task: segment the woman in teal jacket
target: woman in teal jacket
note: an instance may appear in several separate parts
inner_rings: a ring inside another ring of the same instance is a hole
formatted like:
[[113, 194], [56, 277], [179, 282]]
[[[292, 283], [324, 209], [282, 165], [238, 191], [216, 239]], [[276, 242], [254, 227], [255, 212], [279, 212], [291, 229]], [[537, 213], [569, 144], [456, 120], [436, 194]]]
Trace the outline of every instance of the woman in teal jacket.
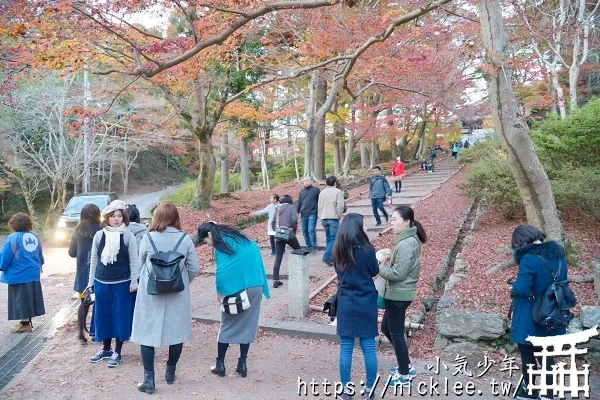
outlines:
[[9, 226], [14, 232], [6, 238], [0, 257], [0, 282], [8, 284], [8, 320], [20, 320], [19, 324], [11, 331], [16, 332], [26, 332], [32, 330], [31, 318], [45, 314], [43, 295], [40, 279], [41, 272], [44, 261], [41, 241], [35, 233], [31, 232], [33, 225], [30, 216], [24, 213], [17, 213], [9, 221]]
[[213, 258], [216, 264], [215, 281], [217, 294], [220, 298], [238, 293], [245, 290], [250, 304], [249, 308], [237, 314], [232, 314], [224, 312], [222, 307], [220, 328], [218, 338], [218, 348], [216, 365], [211, 368], [211, 372], [220, 376], [225, 377], [225, 367], [224, 363], [225, 355], [230, 343], [240, 344], [240, 357], [235, 371], [243, 377], [247, 377], [247, 368], [246, 361], [250, 343], [255, 342], [261, 303], [263, 294], [268, 300], [270, 295], [266, 276], [262, 259], [258, 245], [239, 231], [226, 225], [222, 225], [211, 222], [200, 224], [198, 231], [198, 242], [206, 241], [214, 250]]

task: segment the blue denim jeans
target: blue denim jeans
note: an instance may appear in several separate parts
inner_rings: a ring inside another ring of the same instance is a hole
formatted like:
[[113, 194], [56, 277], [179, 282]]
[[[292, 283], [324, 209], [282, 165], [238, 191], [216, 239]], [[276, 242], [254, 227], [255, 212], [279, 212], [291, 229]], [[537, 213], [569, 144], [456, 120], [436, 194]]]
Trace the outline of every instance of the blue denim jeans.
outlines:
[[310, 215], [302, 215], [301, 218], [302, 231], [306, 244], [306, 246], [309, 251], [316, 250], [317, 246], [316, 235], [317, 215], [312, 214]]
[[[371, 389], [375, 381], [377, 373], [377, 360], [375, 338], [360, 338], [360, 345], [362, 350], [366, 374], [366, 389]], [[351, 377], [352, 357], [354, 346], [355, 337], [340, 336], [340, 343], [339, 366], [341, 384], [342, 383], [345, 388], [347, 384], [352, 381]]]
[[326, 249], [323, 255], [322, 260], [326, 262], [332, 261], [332, 249], [339, 226], [339, 221], [336, 219], [322, 219], [322, 225], [324, 229], [326, 238]]
[[386, 219], [386, 223], [389, 218], [388, 214], [384, 207], [384, 204], [385, 198], [371, 198], [371, 201], [373, 213], [375, 217], [377, 224], [381, 224], [381, 219], [378, 212], [378, 209], [382, 211], [383, 215]]

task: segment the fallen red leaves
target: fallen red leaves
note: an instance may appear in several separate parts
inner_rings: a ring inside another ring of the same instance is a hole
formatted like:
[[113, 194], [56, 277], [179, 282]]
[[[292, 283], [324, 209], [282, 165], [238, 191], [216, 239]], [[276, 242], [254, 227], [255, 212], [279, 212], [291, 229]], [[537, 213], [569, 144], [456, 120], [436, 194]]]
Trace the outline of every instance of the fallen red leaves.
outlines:
[[[517, 276], [517, 266], [511, 267], [496, 273], [488, 274], [487, 270], [494, 265], [512, 257], [512, 252], [509, 245], [512, 232], [516, 226], [524, 222], [520, 220], [507, 221], [498, 213], [491, 211], [487, 211], [480, 220], [480, 229], [472, 233], [475, 238], [465, 246], [462, 253], [462, 257], [469, 279], [458, 283], [449, 293], [457, 296], [458, 301], [450, 308], [467, 309], [488, 312], [497, 312], [506, 317], [510, 302], [510, 287], [507, 283], [508, 278]], [[589, 261], [594, 255], [600, 255], [600, 234], [593, 226], [576, 220], [568, 219], [563, 221], [564, 228], [574, 244], [581, 252], [579, 258], [581, 262]], [[572, 283], [570, 284], [578, 299], [578, 304], [575, 310], [575, 314], [579, 312], [581, 305], [600, 305], [598, 299], [593, 290], [593, 283]], [[588, 275], [591, 271], [581, 266], [569, 265], [569, 274]]]

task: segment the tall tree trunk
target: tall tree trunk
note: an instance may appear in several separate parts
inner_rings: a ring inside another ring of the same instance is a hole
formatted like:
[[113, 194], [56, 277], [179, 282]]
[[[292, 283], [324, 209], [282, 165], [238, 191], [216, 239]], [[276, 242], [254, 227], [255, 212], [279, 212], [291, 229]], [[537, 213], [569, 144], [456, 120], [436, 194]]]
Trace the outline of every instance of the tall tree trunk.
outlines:
[[[336, 117], [336, 118], [333, 124], [333, 140], [334, 162], [334, 176], [341, 176], [343, 158], [342, 154], [343, 144], [343, 132], [344, 128], [340, 119]], [[334, 104], [334, 113], [337, 113], [338, 107], [339, 105], [337, 101]], [[342, 135], [339, 134], [341, 129]]]
[[248, 145], [247, 138], [243, 137], [240, 137], [240, 160], [241, 182], [241, 191], [250, 191], [249, 165], [248, 150]]
[[349, 129], [349, 134], [348, 139], [346, 145], [347, 146], [345, 154], [344, 161], [342, 168], [342, 172], [344, 177], [348, 177], [350, 176], [352, 160], [352, 156], [354, 152], [355, 143], [356, 144], [353, 131]]
[[267, 165], [266, 160], [266, 137], [262, 136], [261, 135], [260, 142], [261, 164], [261, 170], [263, 181], [263, 186], [266, 190], [270, 190], [270, 184]]
[[199, 151], [199, 163], [200, 171], [196, 183], [195, 192], [192, 201], [191, 207], [197, 209], [206, 209], [210, 207], [211, 197], [214, 183], [216, 167], [216, 161], [214, 155], [211, 141], [212, 135], [212, 129], [208, 128], [198, 128], [195, 133], [195, 135], [198, 139]]
[[377, 136], [373, 136], [372, 147], [372, 162], [375, 164], [379, 163], [381, 160], [379, 144], [377, 140]]
[[478, 5], [487, 63], [490, 64], [487, 70], [493, 72], [487, 75], [489, 98], [496, 132], [508, 156], [508, 160], [525, 206], [528, 222], [540, 228], [551, 238], [563, 241], [564, 237], [562, 229], [549, 180], [536, 154], [530, 139], [528, 126], [519, 115], [519, 106], [516, 102], [510, 79], [512, 75], [508, 55], [508, 41], [504, 25], [500, 3], [496, 0], [481, 0]]
[[[354, 132], [354, 128], [348, 130], [348, 136], [345, 153], [343, 166], [342, 167], [344, 177], [349, 177], [351, 170], [352, 158], [354, 153], [354, 149], [356, 145], [356, 141]], [[352, 102], [351, 109], [351, 121], [353, 126], [355, 126], [356, 120], [356, 110]]]
[[427, 142], [425, 137], [427, 121], [426, 119], [423, 119], [420, 124], [419, 129], [418, 137], [419, 143], [418, 147], [415, 153], [415, 159], [425, 159], [427, 156]]
[[111, 157], [110, 160], [110, 164], [108, 178], [108, 190], [110, 193], [112, 186], [112, 181], [114, 162], [113, 157]]
[[394, 120], [390, 117], [394, 114], [393, 113], [392, 107], [388, 107], [387, 110], [387, 114], [388, 118], [390, 118], [387, 123], [389, 130], [388, 128], [389, 141], [391, 152], [392, 160], [395, 160], [398, 155], [398, 148], [396, 144], [396, 136], [394, 126]]
[[[314, 170], [316, 178], [323, 181], [325, 177], [325, 112], [317, 118], [315, 115], [316, 128], [314, 146]], [[315, 109], [317, 110], [321, 108], [327, 99], [327, 81], [322, 73], [318, 73], [317, 75], [315, 95]]]
[[221, 193], [225, 193], [229, 192], [229, 181], [228, 148], [228, 132], [221, 132], [220, 158], [221, 184]]
[[400, 157], [404, 160], [408, 160], [409, 158], [408, 138], [408, 135], [404, 135], [401, 140], [399, 152]]
[[360, 151], [361, 167], [363, 171], [365, 171], [369, 169], [370, 161], [370, 157], [369, 150], [366, 143], [364, 139], [361, 139], [359, 143]]

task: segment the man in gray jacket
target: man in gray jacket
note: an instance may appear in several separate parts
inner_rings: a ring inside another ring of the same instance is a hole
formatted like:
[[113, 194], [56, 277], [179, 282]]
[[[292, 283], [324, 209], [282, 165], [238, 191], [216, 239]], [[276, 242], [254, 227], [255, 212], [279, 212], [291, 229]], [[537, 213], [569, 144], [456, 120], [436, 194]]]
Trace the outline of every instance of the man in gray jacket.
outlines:
[[384, 202], [387, 197], [391, 198], [392, 194], [391, 188], [386, 178], [381, 173], [381, 169], [378, 165], [373, 168], [373, 175], [370, 179], [369, 185], [372, 208], [376, 221], [376, 226], [381, 226], [381, 221], [378, 210], [381, 210], [386, 220], [386, 223], [389, 222], [389, 216], [384, 207]]
[[321, 260], [329, 265], [333, 265], [333, 261], [331, 252], [339, 226], [339, 220], [342, 218], [344, 206], [344, 196], [342, 191], [335, 187], [337, 180], [335, 176], [329, 176], [326, 180], [327, 188], [320, 192], [318, 200], [318, 215], [321, 220], [326, 236], [326, 249]]

